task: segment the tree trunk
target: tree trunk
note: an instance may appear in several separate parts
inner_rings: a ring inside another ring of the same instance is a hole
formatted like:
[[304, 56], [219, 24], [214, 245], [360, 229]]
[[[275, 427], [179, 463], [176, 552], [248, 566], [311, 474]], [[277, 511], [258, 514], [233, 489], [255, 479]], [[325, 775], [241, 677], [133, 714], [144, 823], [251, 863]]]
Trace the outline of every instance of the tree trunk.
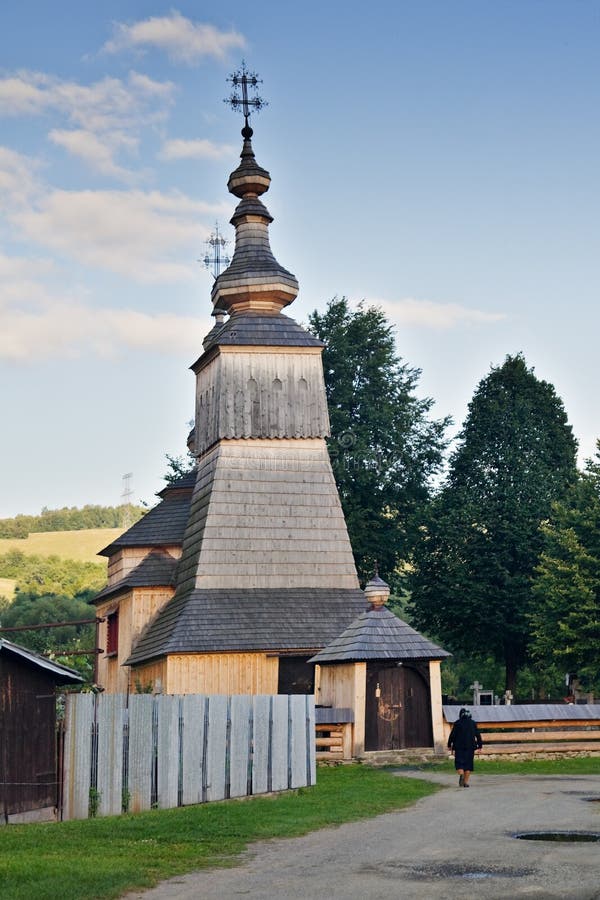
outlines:
[[518, 665], [516, 655], [508, 649], [506, 653], [505, 662], [506, 669], [505, 680], [505, 691], [511, 691], [514, 698], [516, 695], [516, 679], [518, 671]]

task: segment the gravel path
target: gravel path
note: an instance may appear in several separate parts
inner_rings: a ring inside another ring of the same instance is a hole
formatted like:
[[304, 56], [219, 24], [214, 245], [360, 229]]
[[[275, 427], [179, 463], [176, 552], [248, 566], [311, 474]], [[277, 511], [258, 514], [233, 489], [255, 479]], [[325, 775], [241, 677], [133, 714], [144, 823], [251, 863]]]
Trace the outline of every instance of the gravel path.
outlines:
[[600, 843], [575, 843], [517, 840], [512, 835], [520, 831], [559, 831], [600, 832], [600, 778], [595, 776], [473, 776], [469, 789], [459, 789], [454, 775], [409, 773], [445, 785], [448, 789], [420, 800], [415, 806], [376, 818], [318, 831], [300, 838], [274, 840], [252, 844], [242, 857], [240, 867], [206, 870], [166, 881], [150, 891], [128, 894], [126, 900], [231, 900], [235, 898], [302, 900], [385, 900], [389, 898], [442, 900], [513, 900], [520, 897], [554, 900], [600, 900]]

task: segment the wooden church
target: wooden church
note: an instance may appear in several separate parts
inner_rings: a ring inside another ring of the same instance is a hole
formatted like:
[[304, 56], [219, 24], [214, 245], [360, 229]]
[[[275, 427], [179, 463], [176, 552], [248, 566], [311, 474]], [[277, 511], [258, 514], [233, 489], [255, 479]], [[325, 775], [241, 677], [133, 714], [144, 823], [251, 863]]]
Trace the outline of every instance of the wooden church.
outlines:
[[[161, 502], [101, 553], [108, 557], [108, 584], [94, 599], [102, 619], [97, 679], [107, 692], [151, 690], [167, 693], [241, 694], [314, 693], [315, 662], [309, 661], [334, 642], [365, 612], [367, 601], [361, 589], [326, 445], [329, 423], [322, 366], [322, 343], [282, 312], [298, 295], [298, 280], [274, 259], [269, 240], [270, 214], [260, 198], [270, 187], [270, 175], [255, 160], [247, 106], [240, 163], [228, 180], [228, 189], [239, 201], [231, 221], [237, 234], [232, 262], [215, 280], [211, 296], [216, 323], [205, 339], [202, 353], [192, 367], [196, 377], [195, 425], [189, 446], [197, 459], [197, 470], [161, 491]], [[431, 684], [427, 673], [426, 719], [432, 720], [431, 686], [434, 690], [433, 708], [441, 710], [438, 679]], [[420, 637], [425, 652], [424, 667], [447, 654]], [[321, 672], [331, 669], [332, 661], [315, 659]]]

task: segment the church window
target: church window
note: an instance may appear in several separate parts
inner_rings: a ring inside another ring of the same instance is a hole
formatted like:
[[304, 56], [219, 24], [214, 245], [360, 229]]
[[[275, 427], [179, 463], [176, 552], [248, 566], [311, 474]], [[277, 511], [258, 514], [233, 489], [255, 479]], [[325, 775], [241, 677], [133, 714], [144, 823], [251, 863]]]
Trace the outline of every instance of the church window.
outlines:
[[107, 627], [106, 650], [106, 655], [116, 655], [118, 652], [118, 634], [119, 630], [118, 615], [118, 610], [107, 616]]

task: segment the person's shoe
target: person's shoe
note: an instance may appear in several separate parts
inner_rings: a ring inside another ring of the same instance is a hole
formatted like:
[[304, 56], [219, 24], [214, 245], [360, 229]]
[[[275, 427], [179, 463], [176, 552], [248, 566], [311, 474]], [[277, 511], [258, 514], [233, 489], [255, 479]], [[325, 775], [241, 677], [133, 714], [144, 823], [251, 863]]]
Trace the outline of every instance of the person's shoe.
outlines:
[[470, 785], [466, 783], [464, 783], [464, 780], [462, 785], [464, 788], [468, 788]]
[[461, 787], [466, 786], [464, 783], [464, 776], [462, 773], [459, 777], [459, 786]]

